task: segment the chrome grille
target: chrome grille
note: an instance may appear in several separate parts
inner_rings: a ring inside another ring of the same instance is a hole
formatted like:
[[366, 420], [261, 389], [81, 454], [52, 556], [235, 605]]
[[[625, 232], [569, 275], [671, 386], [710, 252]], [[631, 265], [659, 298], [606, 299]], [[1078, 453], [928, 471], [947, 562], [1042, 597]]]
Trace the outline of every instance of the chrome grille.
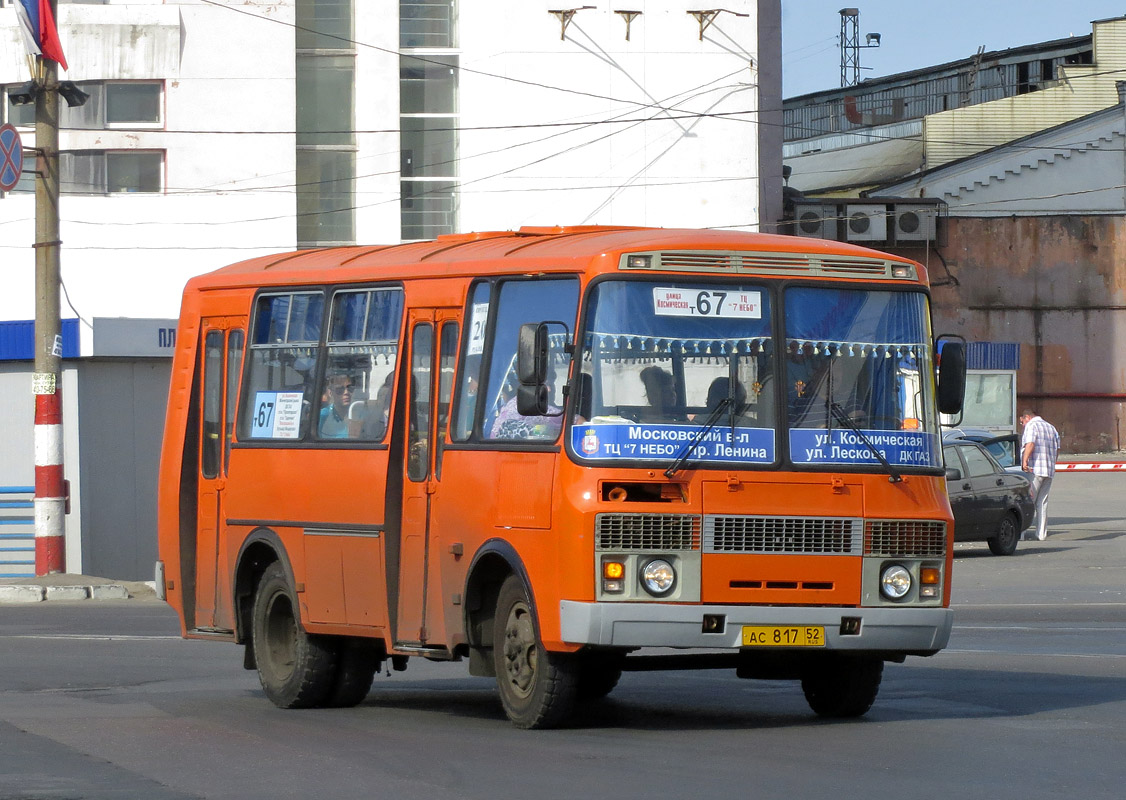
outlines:
[[939, 521], [902, 520], [867, 520], [866, 525], [864, 555], [885, 556], [943, 557], [946, 552], [946, 523]]
[[734, 552], [767, 554], [838, 555], [861, 555], [861, 543], [862, 519], [836, 518], [708, 515], [704, 521], [704, 550], [711, 553]]
[[698, 550], [700, 546], [700, 518], [694, 515], [630, 513], [601, 513], [596, 516], [596, 546], [598, 550], [656, 550], [661, 551]]

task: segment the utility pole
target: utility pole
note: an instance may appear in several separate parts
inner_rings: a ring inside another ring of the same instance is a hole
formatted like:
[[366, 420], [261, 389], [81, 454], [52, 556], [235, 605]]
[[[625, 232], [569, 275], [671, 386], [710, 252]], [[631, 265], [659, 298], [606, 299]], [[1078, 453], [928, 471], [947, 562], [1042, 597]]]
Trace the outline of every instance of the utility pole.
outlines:
[[[34, 512], [36, 545], [36, 575], [65, 572], [65, 510], [66, 500], [63, 451], [61, 364], [62, 346], [60, 311], [60, 242], [58, 125], [59, 115], [58, 63], [40, 56], [37, 64], [41, 89], [36, 95], [36, 193], [35, 290], [35, 344], [33, 386], [35, 401], [34, 428], [35, 478]], [[58, 0], [49, 0], [53, 15]]]
[[69, 106], [82, 106], [89, 96], [70, 81], [58, 82], [58, 64], [68, 67], [56, 29], [57, 0], [20, 0], [15, 9], [27, 50], [32, 81], [8, 95], [13, 105], [35, 103], [36, 202], [35, 207], [35, 318], [33, 391], [34, 399], [34, 448], [35, 482], [34, 511], [36, 575], [43, 575], [65, 571], [65, 520], [67, 492], [64, 475], [61, 361], [63, 349], [60, 314], [60, 247], [59, 96], [63, 97]]

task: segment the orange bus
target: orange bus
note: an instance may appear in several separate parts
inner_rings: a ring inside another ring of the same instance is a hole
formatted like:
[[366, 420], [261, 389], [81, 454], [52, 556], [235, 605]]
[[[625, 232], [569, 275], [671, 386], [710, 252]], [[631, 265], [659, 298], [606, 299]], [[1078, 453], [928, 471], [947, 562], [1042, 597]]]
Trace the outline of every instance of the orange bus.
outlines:
[[937, 365], [925, 268], [906, 259], [835, 242], [710, 230], [562, 227], [444, 236], [435, 241], [306, 251], [252, 259], [190, 280], [183, 297], [159, 476], [159, 583], [188, 637], [239, 642], [267, 697], [281, 708], [359, 704], [385, 661], [403, 670], [411, 657], [467, 661], [471, 675], [495, 676], [504, 710], [516, 725], [529, 728], [559, 725], [578, 703], [608, 694], [625, 670], [730, 667], [739, 677], [799, 680], [812, 711], [832, 718], [862, 715], [874, 703], [885, 662], [935, 654], [949, 641], [952, 519], [945, 489], [938, 413], [957, 413], [965, 387], [962, 344], [949, 340]]

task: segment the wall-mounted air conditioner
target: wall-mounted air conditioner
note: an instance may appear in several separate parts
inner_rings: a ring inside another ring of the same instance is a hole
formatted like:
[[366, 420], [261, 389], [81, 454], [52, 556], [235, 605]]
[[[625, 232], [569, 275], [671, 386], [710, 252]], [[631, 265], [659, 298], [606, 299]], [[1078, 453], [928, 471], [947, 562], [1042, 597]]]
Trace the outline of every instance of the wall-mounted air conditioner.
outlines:
[[916, 242], [933, 241], [936, 237], [936, 220], [939, 210], [936, 204], [922, 205], [897, 204], [894, 207], [894, 237], [897, 242]]
[[885, 241], [887, 237], [887, 214], [886, 207], [881, 205], [862, 204], [850, 204], [845, 206], [845, 232], [847, 241]]
[[837, 207], [832, 205], [804, 203], [795, 203], [795, 232], [800, 236], [827, 239], [837, 239]]

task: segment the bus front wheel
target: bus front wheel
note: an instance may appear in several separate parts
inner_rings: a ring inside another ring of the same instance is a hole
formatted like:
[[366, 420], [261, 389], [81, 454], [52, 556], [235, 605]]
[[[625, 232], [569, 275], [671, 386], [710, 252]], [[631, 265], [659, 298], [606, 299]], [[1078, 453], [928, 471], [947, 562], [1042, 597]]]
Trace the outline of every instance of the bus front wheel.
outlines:
[[875, 701], [882, 678], [883, 662], [880, 658], [867, 656], [833, 656], [819, 660], [808, 668], [802, 678], [802, 688], [807, 702], [812, 710], [820, 716], [836, 718], [859, 717], [866, 713]]
[[506, 713], [512, 722], [519, 727], [529, 729], [554, 727], [568, 717], [575, 705], [577, 678], [576, 663], [573, 656], [546, 651], [539, 640], [535, 618], [527, 594], [519, 577], [511, 574], [500, 588], [494, 622], [494, 641], [493, 654], [500, 698]]
[[258, 586], [253, 612], [252, 636], [259, 679], [268, 699], [280, 708], [309, 708], [322, 704], [334, 686], [337, 675], [336, 650], [321, 638], [304, 632], [298, 619], [296, 595], [279, 563], [274, 563], [265, 570]]

